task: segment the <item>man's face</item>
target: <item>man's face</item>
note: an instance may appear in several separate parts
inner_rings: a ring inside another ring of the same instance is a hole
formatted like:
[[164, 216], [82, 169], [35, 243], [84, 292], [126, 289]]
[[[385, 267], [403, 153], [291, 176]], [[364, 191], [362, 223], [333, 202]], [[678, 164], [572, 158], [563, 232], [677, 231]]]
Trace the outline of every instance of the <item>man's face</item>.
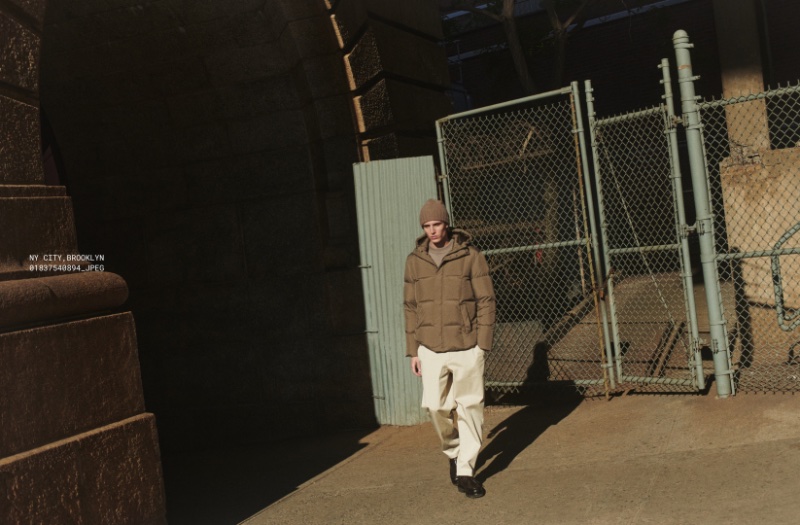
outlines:
[[441, 221], [430, 221], [423, 224], [423, 228], [431, 244], [439, 248], [444, 246], [449, 240], [447, 232], [447, 224]]

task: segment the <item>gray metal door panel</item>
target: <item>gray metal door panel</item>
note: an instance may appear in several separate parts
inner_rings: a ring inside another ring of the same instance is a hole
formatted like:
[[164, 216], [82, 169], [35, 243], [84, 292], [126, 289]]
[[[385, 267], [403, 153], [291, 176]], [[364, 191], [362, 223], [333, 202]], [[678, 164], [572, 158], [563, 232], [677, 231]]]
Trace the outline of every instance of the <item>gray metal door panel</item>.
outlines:
[[421, 231], [418, 221], [420, 207], [428, 198], [436, 198], [437, 192], [433, 157], [422, 157], [377, 161], [355, 164], [354, 169], [363, 288], [366, 313], [366, 325], [376, 416], [380, 424], [413, 425], [427, 420], [427, 413], [421, 409], [421, 382], [410, 370], [409, 361], [405, 356], [405, 337], [402, 287], [405, 260]]

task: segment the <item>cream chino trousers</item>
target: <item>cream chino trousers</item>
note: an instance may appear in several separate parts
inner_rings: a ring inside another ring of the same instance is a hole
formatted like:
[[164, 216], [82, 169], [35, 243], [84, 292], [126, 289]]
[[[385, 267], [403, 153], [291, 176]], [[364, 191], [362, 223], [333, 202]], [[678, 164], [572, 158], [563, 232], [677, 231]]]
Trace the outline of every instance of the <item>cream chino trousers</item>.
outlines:
[[[457, 459], [457, 476], [473, 476], [479, 451], [481, 446], [484, 402], [484, 351], [477, 346], [468, 350], [439, 353], [433, 352], [421, 344], [418, 349], [423, 384], [422, 407], [428, 409], [434, 427], [441, 441], [443, 453], [450, 459]], [[454, 412], [458, 414], [457, 424], [454, 420]]]

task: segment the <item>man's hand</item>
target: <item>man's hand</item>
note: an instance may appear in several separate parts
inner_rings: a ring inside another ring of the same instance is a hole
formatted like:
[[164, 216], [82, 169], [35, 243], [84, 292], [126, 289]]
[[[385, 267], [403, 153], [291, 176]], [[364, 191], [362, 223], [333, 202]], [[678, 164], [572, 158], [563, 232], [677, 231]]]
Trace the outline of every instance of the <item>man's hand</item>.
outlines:
[[411, 358], [411, 368], [413, 373], [417, 376], [421, 376], [421, 371], [422, 367], [420, 362], [419, 357], [416, 356]]

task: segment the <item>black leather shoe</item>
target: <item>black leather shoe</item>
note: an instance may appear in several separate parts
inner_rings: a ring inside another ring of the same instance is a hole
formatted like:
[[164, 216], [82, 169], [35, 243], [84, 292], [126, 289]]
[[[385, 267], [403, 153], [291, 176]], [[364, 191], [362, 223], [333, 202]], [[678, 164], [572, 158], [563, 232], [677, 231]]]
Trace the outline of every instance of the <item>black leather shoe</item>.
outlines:
[[449, 462], [449, 472], [451, 481], [453, 485], [456, 485], [458, 481], [457, 470], [456, 459], [450, 459]]
[[460, 476], [457, 481], [458, 491], [464, 493], [469, 498], [479, 498], [484, 496], [487, 493], [481, 483], [473, 477], [469, 476]]

